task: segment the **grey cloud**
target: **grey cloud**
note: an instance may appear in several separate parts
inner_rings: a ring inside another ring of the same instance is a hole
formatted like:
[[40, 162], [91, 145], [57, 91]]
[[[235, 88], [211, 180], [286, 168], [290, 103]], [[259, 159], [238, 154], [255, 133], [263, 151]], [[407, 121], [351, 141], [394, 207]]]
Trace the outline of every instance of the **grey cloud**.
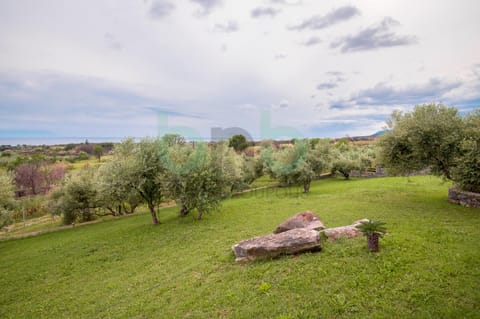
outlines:
[[222, 0], [189, 0], [199, 5], [200, 5], [201, 9], [199, 13], [201, 14], [199, 15], [207, 15], [211, 13], [215, 8], [221, 6], [223, 2]]
[[257, 7], [251, 11], [251, 17], [254, 18], [260, 18], [264, 16], [269, 16], [273, 18], [274, 17], [279, 13], [281, 12], [281, 10], [270, 7]]
[[235, 32], [239, 30], [239, 27], [237, 22], [232, 20], [224, 24], [219, 23], [215, 24], [214, 29], [214, 30], [218, 32], [229, 33]]
[[344, 73], [340, 71], [327, 71], [325, 74], [328, 76], [334, 76], [339, 77], [343, 76]]
[[329, 27], [340, 22], [348, 20], [360, 14], [360, 11], [356, 7], [352, 6], [345, 6], [333, 10], [323, 16], [317, 15], [310, 18], [297, 25], [291, 26], [287, 28], [291, 30], [301, 31], [307, 29], [315, 30], [322, 29]]
[[399, 22], [389, 17], [385, 17], [379, 25], [371, 26], [362, 30], [356, 34], [344, 37], [330, 44], [330, 48], [339, 48], [342, 53], [358, 51], [372, 50], [384, 47], [389, 47], [409, 45], [414, 44], [418, 42], [415, 36], [406, 35], [402, 36], [395, 33], [391, 29], [398, 26]]
[[427, 83], [419, 85], [413, 85], [403, 88], [395, 88], [384, 83], [379, 83], [372, 88], [359, 91], [357, 95], [353, 99], [357, 104], [364, 105], [398, 104], [416, 104], [428, 102], [438, 102], [447, 93], [461, 86], [462, 83], [458, 81], [452, 82], [437, 78], [432, 78]]
[[280, 59], [284, 59], [288, 56], [287, 55], [282, 53], [278, 53], [274, 55], [275, 59], [279, 60]]
[[170, 15], [175, 8], [174, 4], [167, 1], [161, 0], [157, 0], [152, 3], [149, 9], [148, 13], [151, 19], [161, 19], [166, 17]]
[[459, 88], [463, 84], [459, 81], [449, 81], [437, 78], [432, 78], [427, 82], [422, 84], [412, 85], [402, 88], [396, 88], [383, 82], [377, 84], [371, 88], [361, 90], [348, 99], [331, 102], [330, 108], [337, 109], [350, 108], [356, 106], [361, 106], [400, 105], [410, 104], [411, 105], [434, 102], [446, 102], [450, 101], [445, 96], [455, 89]]
[[332, 109], [341, 110], [351, 108], [352, 106], [346, 103], [338, 102], [339, 103], [335, 103], [331, 104], [329, 108]]
[[329, 81], [323, 82], [317, 85], [316, 88], [318, 90], [327, 90], [337, 88], [339, 83], [346, 81], [347, 80], [343, 77], [343, 73], [338, 71], [329, 71], [325, 74], [330, 78]]
[[271, 3], [281, 5], [298, 5], [302, 4], [302, 0], [270, 0]]
[[313, 46], [321, 43], [322, 41], [319, 37], [313, 36], [311, 37], [302, 43], [305, 46]]
[[104, 38], [105, 43], [107, 46], [109, 48], [113, 50], [119, 50], [119, 51], [123, 49], [123, 45], [115, 38], [115, 36], [110, 33], [105, 33]]
[[321, 83], [316, 86], [317, 90], [323, 90], [332, 89], [338, 87], [338, 84], [332, 81], [328, 81], [330, 82], [325, 82]]
[[476, 77], [480, 80], [480, 64], [475, 64], [473, 67], [473, 72]]
[[289, 104], [290, 103], [286, 100], [282, 100], [279, 105], [280, 108], [284, 108], [284, 109], [288, 108]]

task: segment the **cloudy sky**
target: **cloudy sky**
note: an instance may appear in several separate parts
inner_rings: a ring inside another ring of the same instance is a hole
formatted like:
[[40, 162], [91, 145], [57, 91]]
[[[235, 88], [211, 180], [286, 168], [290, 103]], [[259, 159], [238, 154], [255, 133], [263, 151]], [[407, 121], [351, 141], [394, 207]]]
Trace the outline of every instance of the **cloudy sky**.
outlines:
[[480, 107], [480, 2], [476, 0], [435, 1], [431, 0], [371, 1], [267, 0], [124, 0], [59, 1], [41, 0], [0, 0], [0, 137], [61, 136], [115, 137], [156, 135], [168, 131], [176, 131], [192, 137], [210, 138], [214, 127], [226, 128], [235, 127], [243, 129], [256, 139], [301, 136], [336, 137], [372, 134], [381, 129], [393, 110], [410, 110], [415, 104], [439, 102], [458, 107], [463, 113]]

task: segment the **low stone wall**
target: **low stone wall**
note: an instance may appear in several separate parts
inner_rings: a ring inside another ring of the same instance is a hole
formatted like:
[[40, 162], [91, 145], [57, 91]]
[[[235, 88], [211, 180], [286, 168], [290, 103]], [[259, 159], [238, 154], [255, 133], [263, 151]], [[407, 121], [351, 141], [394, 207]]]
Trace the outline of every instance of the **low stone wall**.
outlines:
[[473, 207], [480, 208], [480, 193], [476, 193], [464, 191], [462, 191], [454, 187], [453, 187], [449, 189], [448, 196], [449, 201], [453, 203], [468, 207]]

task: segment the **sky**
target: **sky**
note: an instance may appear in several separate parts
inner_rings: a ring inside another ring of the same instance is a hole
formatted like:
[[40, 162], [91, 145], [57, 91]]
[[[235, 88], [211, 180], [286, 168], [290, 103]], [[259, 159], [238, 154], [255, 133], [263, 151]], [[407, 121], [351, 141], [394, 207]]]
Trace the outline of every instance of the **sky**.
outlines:
[[213, 139], [237, 132], [254, 139], [305, 137], [336, 137], [370, 135], [385, 127], [385, 121], [394, 110], [409, 111], [417, 104], [440, 103], [456, 107], [463, 113], [480, 108], [480, 2], [476, 0], [436, 1], [391, 0], [387, 1], [250, 0], [94, 0], [74, 1], [0, 0], [0, 137], [64, 137], [75, 136], [98, 137], [154, 136], [169, 132], [179, 133], [192, 139]]

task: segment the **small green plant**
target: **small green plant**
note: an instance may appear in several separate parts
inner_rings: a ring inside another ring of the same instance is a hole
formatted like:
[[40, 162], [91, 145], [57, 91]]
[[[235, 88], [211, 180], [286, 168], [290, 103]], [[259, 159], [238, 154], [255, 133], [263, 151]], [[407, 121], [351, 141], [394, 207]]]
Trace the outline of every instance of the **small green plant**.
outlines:
[[373, 252], [379, 252], [379, 238], [382, 237], [386, 233], [385, 222], [379, 221], [374, 221], [371, 220], [367, 221], [361, 222], [361, 224], [355, 227], [366, 236], [368, 249]]
[[262, 282], [257, 288], [257, 290], [261, 293], [266, 293], [264, 294], [268, 293], [271, 288], [271, 284], [270, 284], [266, 282]]

